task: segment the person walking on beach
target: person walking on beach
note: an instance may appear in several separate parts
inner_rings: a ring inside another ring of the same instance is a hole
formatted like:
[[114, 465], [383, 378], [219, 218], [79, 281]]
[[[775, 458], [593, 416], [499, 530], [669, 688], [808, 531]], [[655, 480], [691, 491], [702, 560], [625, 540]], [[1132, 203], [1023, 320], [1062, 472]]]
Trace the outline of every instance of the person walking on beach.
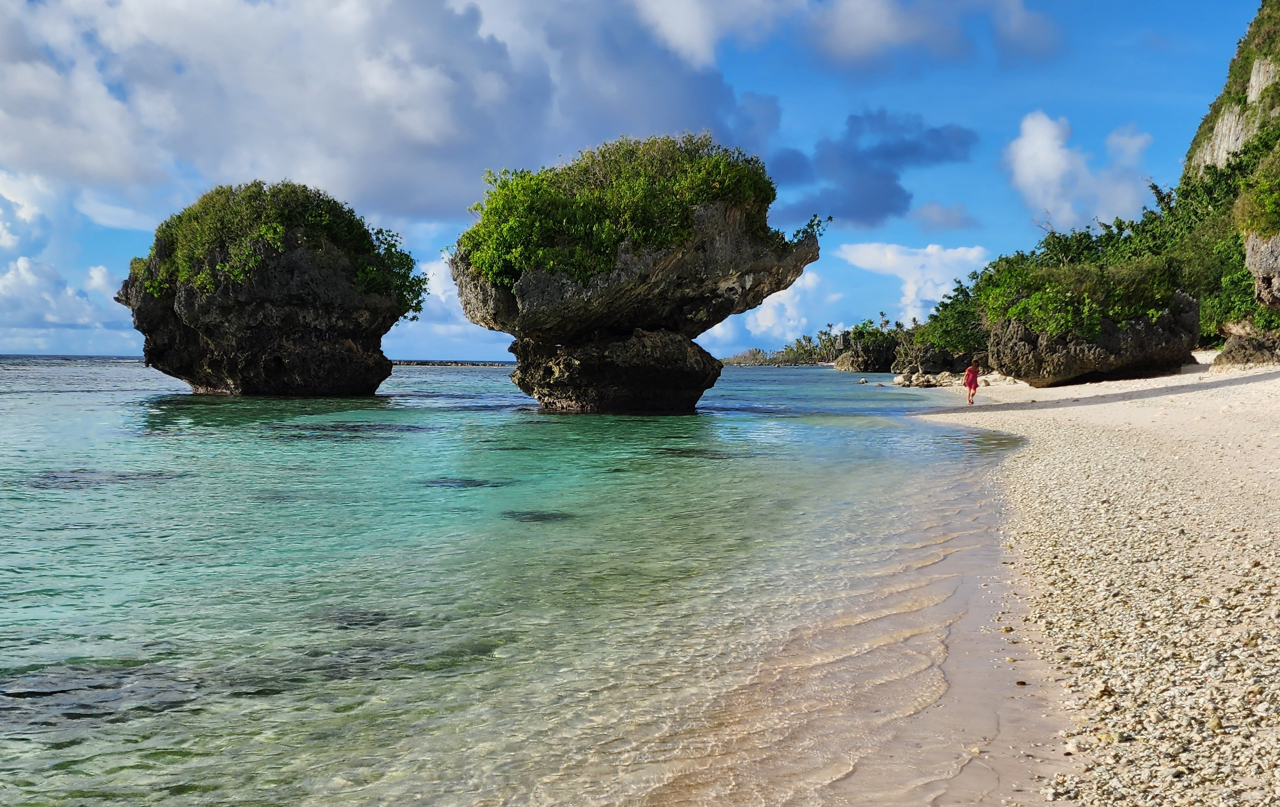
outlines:
[[968, 405], [974, 405], [974, 398], [978, 385], [978, 378], [980, 367], [979, 359], [975, 357], [965, 373], [963, 383], [967, 390], [967, 401]]

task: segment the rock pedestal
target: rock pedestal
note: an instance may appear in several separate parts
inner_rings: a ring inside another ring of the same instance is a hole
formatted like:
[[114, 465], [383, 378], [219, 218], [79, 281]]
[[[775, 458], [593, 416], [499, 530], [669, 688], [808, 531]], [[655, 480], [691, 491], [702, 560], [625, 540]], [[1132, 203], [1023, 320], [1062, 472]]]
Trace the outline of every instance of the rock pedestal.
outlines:
[[1199, 339], [1199, 303], [1186, 295], [1177, 292], [1168, 308], [1153, 321], [1144, 318], [1119, 324], [1103, 319], [1099, 337], [1094, 341], [1073, 337], [1054, 337], [1036, 332], [1015, 319], [996, 324], [991, 333], [988, 363], [1000, 373], [1028, 383], [1035, 388], [1107, 378], [1146, 375], [1175, 370], [1191, 361], [1191, 353]]
[[613, 270], [582, 283], [566, 275], [539, 270], [526, 271], [510, 289], [478, 276], [461, 249], [451, 257], [451, 270], [465, 315], [474, 323], [517, 337], [510, 349], [519, 363], [511, 378], [548, 410], [566, 412], [688, 413], [719, 376], [722, 365], [691, 340], [730, 316], [757, 307], [767, 296], [790, 286], [819, 255], [816, 236], [783, 246], [764, 242], [747, 233], [745, 212], [725, 203], [703, 205], [694, 210], [694, 235], [682, 244], [666, 250], [636, 250], [624, 242]]
[[177, 282], [156, 296], [146, 289], [147, 281], [155, 279], [155, 257], [142, 271], [127, 278], [115, 299], [132, 310], [135, 327], [144, 334], [144, 357], [146, 364], [189, 383], [195, 392], [209, 394], [300, 396], [371, 396], [392, 371], [392, 364], [381, 351], [381, 338], [402, 315], [392, 297], [358, 292], [340, 261], [319, 262], [311, 250], [300, 247], [258, 268], [253, 277], [241, 282], [225, 282], [209, 294]]

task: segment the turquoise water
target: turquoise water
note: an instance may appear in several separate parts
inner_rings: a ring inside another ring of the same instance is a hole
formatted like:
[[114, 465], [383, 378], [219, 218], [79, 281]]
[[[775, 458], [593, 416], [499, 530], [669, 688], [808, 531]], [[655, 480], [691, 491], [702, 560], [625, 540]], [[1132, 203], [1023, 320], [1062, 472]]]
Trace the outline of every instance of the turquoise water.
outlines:
[[1008, 445], [998, 438], [928, 426], [902, 416], [939, 400], [820, 369], [728, 368], [695, 417], [544, 416], [495, 368], [398, 367], [376, 399], [291, 401], [200, 397], [137, 362], [0, 358], [0, 803], [483, 804], [770, 802], [832, 793], [833, 766], [883, 750], [894, 719], [917, 713], [946, 689], [938, 668], [959, 555], [981, 563], [991, 542], [969, 526], [990, 516], [976, 480]]

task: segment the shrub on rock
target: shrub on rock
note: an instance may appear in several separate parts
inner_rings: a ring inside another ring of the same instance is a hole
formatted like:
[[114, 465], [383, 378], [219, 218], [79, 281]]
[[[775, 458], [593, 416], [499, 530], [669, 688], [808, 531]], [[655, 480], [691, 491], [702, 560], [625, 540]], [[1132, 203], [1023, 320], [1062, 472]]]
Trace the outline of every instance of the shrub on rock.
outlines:
[[769, 295], [789, 287], [818, 255], [819, 222], [813, 221], [790, 240], [767, 226], [767, 211], [776, 193], [760, 159], [716, 145], [707, 135], [678, 138], [623, 139], [581, 154], [571, 163], [537, 172], [509, 171], [486, 175], [491, 187], [475, 209], [480, 220], [460, 237], [449, 262], [464, 312], [473, 323], [517, 337], [511, 349], [519, 362], [513, 380], [548, 409], [571, 412], [688, 412], [718, 378], [722, 365], [691, 340], [730, 316], [756, 307]]
[[381, 337], [399, 320], [421, 312], [426, 279], [414, 274], [414, 262], [393, 232], [370, 228], [349, 208], [321, 191], [287, 181], [274, 185], [256, 183], [217, 187], [159, 226], [148, 258], [136, 258], [116, 299], [132, 310], [135, 327], [145, 335], [144, 357], [148, 365], [190, 383], [196, 392], [259, 395], [370, 395], [391, 372], [391, 364], [381, 352]]

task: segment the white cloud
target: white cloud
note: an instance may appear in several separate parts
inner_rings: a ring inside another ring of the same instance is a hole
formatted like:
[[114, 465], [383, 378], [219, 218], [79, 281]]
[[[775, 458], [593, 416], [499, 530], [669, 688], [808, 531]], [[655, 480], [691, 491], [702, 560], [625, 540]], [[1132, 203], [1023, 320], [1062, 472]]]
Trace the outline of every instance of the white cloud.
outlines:
[[936, 202], [928, 202], [911, 212], [911, 217], [927, 232], [978, 228], [982, 226], [969, 213], [964, 203], [958, 202], [950, 206], [945, 206]]
[[930, 245], [922, 249], [882, 243], [841, 244], [836, 253], [856, 268], [897, 277], [903, 280], [900, 317], [905, 323], [913, 319], [923, 321], [935, 303], [951, 290], [955, 279], [964, 277], [985, 265], [989, 259], [989, 252], [981, 246], [953, 248], [948, 249], [938, 245]]
[[12, 205], [16, 216], [21, 220], [28, 223], [34, 222], [54, 199], [56, 194], [48, 181], [38, 176], [13, 174], [0, 169], [0, 195]]
[[75, 208], [95, 223], [108, 228], [129, 230], [150, 231], [156, 227], [157, 221], [150, 216], [128, 208], [109, 204], [102, 201], [92, 192], [86, 191], [80, 194], [75, 203]]
[[861, 62], [877, 58], [893, 48], [919, 47], [941, 56], [956, 56], [971, 47], [965, 25], [968, 18], [985, 17], [990, 20], [1002, 55], [1040, 55], [1054, 49], [1057, 41], [1056, 28], [1046, 15], [1027, 9], [1021, 0], [861, 0], [834, 0], [828, 3], [811, 4], [810, 22], [820, 47], [827, 55], [842, 61]]
[[1096, 219], [1108, 222], [1118, 216], [1125, 217], [1136, 215], [1147, 198], [1149, 180], [1142, 171], [1142, 158], [1151, 141], [1151, 136], [1130, 126], [1113, 131], [1106, 140], [1110, 165], [1095, 172], [1090, 166], [1090, 155], [1070, 145], [1071, 127], [1065, 118], [1053, 120], [1040, 110], [1024, 116], [1019, 136], [1006, 147], [1005, 156], [1012, 175], [1012, 183], [1022, 196], [1026, 205], [1038, 214], [1046, 214], [1054, 227], [1064, 229], [1085, 226]]
[[671, 49], [694, 66], [707, 67], [715, 62], [715, 47], [722, 39], [732, 35], [755, 37], [764, 34], [774, 21], [804, 8], [806, 0], [632, 0], [642, 18]]
[[6, 249], [10, 249], [14, 247], [18, 244], [19, 240], [9, 229], [4, 222], [0, 221], [0, 248]]
[[128, 322], [121, 316], [103, 309], [88, 298], [84, 292], [70, 287], [54, 267], [33, 261], [24, 256], [8, 264], [8, 269], [0, 274], [0, 329], [74, 329], [97, 328], [121, 329], [129, 327]]
[[119, 290], [123, 281], [103, 265], [88, 268], [83, 286], [86, 291], [95, 291], [105, 296], [109, 299], [113, 299], [115, 295]]
[[822, 279], [816, 272], [806, 271], [791, 287], [767, 297], [759, 307], [746, 315], [745, 324], [750, 334], [791, 341], [802, 335], [808, 323], [804, 313], [810, 292], [815, 291]]

